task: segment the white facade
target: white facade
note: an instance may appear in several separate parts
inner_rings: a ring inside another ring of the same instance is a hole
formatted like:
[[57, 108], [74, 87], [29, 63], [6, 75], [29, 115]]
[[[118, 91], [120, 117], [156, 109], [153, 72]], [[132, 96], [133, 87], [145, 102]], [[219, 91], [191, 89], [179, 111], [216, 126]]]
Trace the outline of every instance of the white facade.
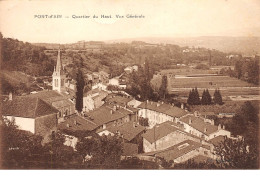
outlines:
[[[210, 134], [205, 134], [205, 132], [200, 131], [195, 128], [194, 128], [188, 124], [181, 121], [179, 121], [180, 123], [184, 125], [184, 131], [191, 134], [206, 140], [207, 141], [221, 135], [226, 136], [229, 138], [230, 138], [231, 134], [229, 131], [223, 129], [219, 126], [217, 131], [214, 132]], [[203, 122], [206, 123], [208, 122]]]
[[17, 124], [18, 128], [18, 129], [28, 131], [34, 134], [35, 134], [35, 119], [31, 118], [16, 117], [12, 116], [5, 116], [3, 117], [9, 120], [9, 121], [13, 121], [14, 120], [16, 126]]
[[92, 90], [98, 88], [102, 90], [107, 90], [107, 85], [100, 83], [98, 83], [92, 86]]
[[86, 97], [83, 97], [83, 111], [86, 112], [91, 111], [89, 110], [94, 110], [95, 109], [95, 105], [94, 101], [91, 97], [90, 95]]
[[61, 75], [56, 73], [54, 73], [52, 77], [52, 89], [57, 91], [60, 92], [65, 91], [65, 81], [66, 77], [65, 75]]
[[73, 136], [67, 135], [63, 135], [65, 136], [65, 140], [64, 145], [71, 147], [75, 150], [77, 142], [78, 142], [78, 138], [77, 138]]
[[138, 111], [138, 115], [139, 117], [148, 118], [149, 126], [149, 128], [151, 128], [157, 124], [160, 124], [164, 122], [169, 121], [173, 122], [174, 121], [174, 117], [158, 112], [152, 110], [146, 109], [141, 109]]
[[109, 83], [110, 85], [119, 86], [119, 79], [117, 78], [111, 78], [109, 81]]
[[58, 52], [58, 55], [56, 67], [54, 67], [54, 71], [52, 77], [52, 90], [55, 90], [59, 92], [65, 92], [66, 88], [65, 90], [65, 83], [66, 75], [64, 73], [61, 61], [60, 54], [60, 49]]

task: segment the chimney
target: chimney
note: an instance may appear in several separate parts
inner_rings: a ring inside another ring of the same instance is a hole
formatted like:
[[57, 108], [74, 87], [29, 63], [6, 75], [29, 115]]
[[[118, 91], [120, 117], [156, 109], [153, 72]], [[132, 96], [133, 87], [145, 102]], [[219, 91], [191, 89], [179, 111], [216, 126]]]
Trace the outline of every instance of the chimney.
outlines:
[[176, 119], [175, 117], [174, 121], [177, 125], [178, 120], [177, 122], [177, 117]]
[[181, 103], [181, 109], [184, 109], [184, 103]]
[[173, 104], [172, 102], [172, 106], [175, 106], [174, 102]]
[[12, 97], [12, 92], [10, 92], [9, 95], [9, 99], [11, 102], [13, 98]]
[[164, 104], [163, 100], [161, 103]]
[[110, 110], [110, 114], [113, 114], [113, 110]]
[[204, 133], [208, 132], [207, 131], [207, 128], [205, 126], [204, 128]]
[[218, 125], [218, 130], [222, 129], [221, 128], [221, 124]]
[[117, 109], [116, 105], [114, 105], [113, 108], [114, 111], [118, 110]]
[[157, 103], [157, 107], [161, 106], [159, 105], [161, 104]]
[[74, 121], [74, 125], [77, 125], [77, 121], [75, 119]]
[[191, 118], [189, 118], [189, 124], [193, 123], [192, 122]]
[[214, 125], [214, 120], [212, 118], [211, 123], [211, 125]]
[[69, 124], [66, 125], [69, 129], [70, 125]]
[[223, 130], [225, 130], [225, 125], [223, 125]]

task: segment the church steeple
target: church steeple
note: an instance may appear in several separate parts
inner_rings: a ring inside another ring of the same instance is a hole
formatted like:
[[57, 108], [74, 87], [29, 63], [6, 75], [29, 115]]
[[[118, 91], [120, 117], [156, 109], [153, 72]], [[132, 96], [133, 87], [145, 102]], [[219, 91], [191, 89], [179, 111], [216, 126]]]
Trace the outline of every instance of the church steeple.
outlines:
[[52, 89], [55, 90], [59, 91], [60, 92], [65, 91], [65, 80], [66, 76], [63, 69], [61, 59], [60, 49], [59, 48], [58, 53], [56, 67], [54, 65], [54, 71], [52, 77], [53, 80], [52, 85]]
[[59, 71], [63, 69], [62, 66], [62, 64], [60, 56], [60, 48], [58, 51], [57, 63], [56, 66], [56, 71]]

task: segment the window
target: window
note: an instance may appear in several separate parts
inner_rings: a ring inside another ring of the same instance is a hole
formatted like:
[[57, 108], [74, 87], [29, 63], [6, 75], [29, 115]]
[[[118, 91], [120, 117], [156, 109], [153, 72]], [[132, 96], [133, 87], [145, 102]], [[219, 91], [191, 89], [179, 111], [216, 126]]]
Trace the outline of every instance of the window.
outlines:
[[58, 87], [58, 79], [55, 79], [55, 87]]

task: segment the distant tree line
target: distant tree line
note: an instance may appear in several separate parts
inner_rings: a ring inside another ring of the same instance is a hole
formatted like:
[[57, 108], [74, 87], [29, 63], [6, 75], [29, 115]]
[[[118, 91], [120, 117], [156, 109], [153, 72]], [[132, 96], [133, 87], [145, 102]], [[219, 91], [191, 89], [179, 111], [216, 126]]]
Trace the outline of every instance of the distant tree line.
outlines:
[[40, 76], [44, 75], [49, 76], [52, 74], [54, 65], [55, 65], [55, 61], [50, 58], [46, 55], [44, 53], [45, 47], [41, 47], [35, 46], [29, 43], [25, 43], [16, 39], [7, 38], [3, 38], [1, 34], [0, 33], [0, 37], [2, 41], [2, 48], [1, 52], [2, 58], [2, 62], [1, 69], [5, 69], [10, 71], [14, 70], [17, 71], [21, 71], [27, 74], [34, 76]]
[[223, 74], [243, 80], [256, 85], [259, 85], [259, 57], [257, 57], [253, 59], [249, 59], [243, 58], [236, 61], [235, 64], [234, 70], [228, 69], [222, 69], [221, 72]]
[[210, 94], [208, 90], [209, 89], [204, 90], [202, 94], [202, 98], [200, 100], [200, 98], [197, 88], [194, 88], [190, 91], [187, 102], [190, 105], [206, 105], [217, 104], [221, 105], [223, 104], [222, 97], [219, 90], [217, 88], [214, 93], [213, 100], [212, 99]]

